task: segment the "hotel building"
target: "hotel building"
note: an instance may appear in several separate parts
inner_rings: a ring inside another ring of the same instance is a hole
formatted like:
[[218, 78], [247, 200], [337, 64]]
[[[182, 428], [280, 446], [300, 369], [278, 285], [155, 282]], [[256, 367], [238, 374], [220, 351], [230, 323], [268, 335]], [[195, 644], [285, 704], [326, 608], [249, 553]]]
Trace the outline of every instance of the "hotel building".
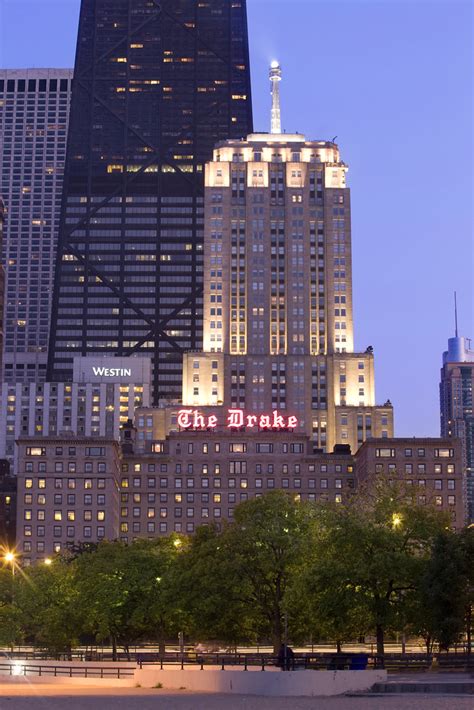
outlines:
[[69, 436], [19, 439], [18, 506], [18, 549], [24, 564], [35, 562], [82, 542], [96, 542], [106, 538], [130, 542], [139, 537], [152, 538], [173, 533], [193, 534], [198, 526], [232, 520], [235, 508], [239, 503], [275, 489], [285, 490], [298, 500], [343, 503], [360, 484], [381, 476], [400, 478], [413, 487], [419, 505], [429, 504], [441, 511], [450, 511], [453, 527], [461, 528], [465, 521], [463, 505], [463, 460], [461, 442], [455, 439], [378, 439], [365, 442], [354, 457], [346, 445], [336, 446], [333, 453], [313, 453], [309, 436], [289, 431], [246, 431], [230, 430], [221, 426], [209, 431], [178, 431], [148, 445], [145, 451], [135, 446], [137, 430], [131, 425], [125, 428], [121, 447], [113, 440]]
[[102, 437], [119, 440], [121, 427], [133, 416], [136, 408], [149, 406], [151, 402], [151, 360], [145, 357], [119, 358], [75, 357], [73, 364], [72, 382], [53, 382], [25, 384], [5, 384], [0, 401], [0, 421], [5, 424], [0, 429], [0, 458], [8, 459], [15, 474], [18, 470], [18, 449], [15, 442], [21, 437], [46, 437], [57, 436], [66, 432], [79, 436]]
[[205, 172], [204, 309], [204, 351], [187, 353], [184, 358], [183, 407], [197, 408], [222, 406], [240, 408], [255, 415], [277, 409], [299, 418], [298, 430], [307, 433], [316, 447], [330, 452], [335, 444], [348, 444], [354, 452], [369, 437], [393, 437], [393, 410], [389, 401], [377, 407], [375, 397], [374, 355], [370, 346], [363, 352], [355, 352], [352, 293], [351, 197], [346, 182], [347, 167], [335, 142], [310, 141], [300, 134], [282, 134], [278, 121], [279, 108], [272, 110], [274, 133], [250, 134], [245, 140], [228, 140], [218, 144]]

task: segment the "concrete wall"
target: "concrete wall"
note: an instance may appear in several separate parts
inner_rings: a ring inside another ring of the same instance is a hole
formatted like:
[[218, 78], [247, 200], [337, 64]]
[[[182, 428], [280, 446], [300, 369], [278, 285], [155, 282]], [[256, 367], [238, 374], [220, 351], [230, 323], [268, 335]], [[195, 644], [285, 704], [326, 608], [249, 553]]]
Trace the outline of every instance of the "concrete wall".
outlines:
[[152, 687], [160, 682], [166, 690], [184, 688], [191, 691], [273, 696], [323, 696], [338, 695], [350, 692], [368, 690], [374, 683], [386, 681], [387, 671], [315, 671], [307, 670], [283, 672], [277, 669], [270, 669], [263, 672], [257, 668], [253, 670], [224, 670], [213, 668], [204, 669], [189, 667], [182, 670], [178, 668], [166, 668], [162, 670], [155, 666], [144, 666], [142, 670], [137, 670], [134, 680], [143, 687]]

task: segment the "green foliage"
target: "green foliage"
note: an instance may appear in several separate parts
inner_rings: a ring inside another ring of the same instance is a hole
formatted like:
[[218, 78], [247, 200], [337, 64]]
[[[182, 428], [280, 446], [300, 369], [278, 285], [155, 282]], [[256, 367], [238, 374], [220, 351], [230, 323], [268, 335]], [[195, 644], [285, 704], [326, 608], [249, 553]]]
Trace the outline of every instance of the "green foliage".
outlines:
[[418, 506], [410, 490], [381, 479], [369, 489], [364, 487], [345, 504], [322, 509], [316, 536], [312, 562], [306, 573], [304, 581], [310, 593], [310, 604], [313, 617], [320, 620], [322, 630], [337, 642], [367, 632], [376, 634], [378, 652], [383, 655], [385, 631], [401, 631], [406, 627], [408, 608], [416, 593], [430, 556], [432, 540], [446, 528], [447, 519], [429, 506]]
[[17, 574], [16, 578], [14, 603], [21, 617], [25, 638], [34, 640], [36, 644], [54, 653], [68, 653], [78, 642], [83, 623], [78, 590], [73, 568], [57, 560], [52, 566], [39, 565], [28, 570], [28, 574]]
[[417, 596], [411, 612], [412, 630], [425, 638], [428, 650], [435, 641], [442, 650], [446, 650], [460, 639], [467, 625], [471, 623], [471, 609], [474, 603], [473, 571], [474, 567], [474, 529], [467, 529], [459, 533], [448, 530], [441, 531], [434, 539], [430, 557], [425, 567], [420, 583]]
[[144, 641], [157, 642], [162, 653], [166, 643], [184, 631], [191, 639], [229, 644], [271, 640], [276, 651], [287, 633], [291, 643], [312, 639], [329, 640], [342, 644], [363, 634], [376, 634], [379, 653], [383, 653], [385, 633], [412, 631], [445, 648], [458, 639], [464, 629], [470, 631], [473, 588], [474, 531], [450, 532], [448, 519], [429, 506], [419, 506], [410, 489], [379, 479], [373, 487], [359, 490], [345, 505], [302, 503], [284, 491], [275, 491], [237, 506], [233, 523], [202, 527], [191, 538], [172, 537], [136, 541], [128, 545], [118, 542], [105, 542], [95, 545], [80, 545], [48, 566], [40, 564], [12, 575], [10, 569], [0, 569], [0, 644], [12, 645], [25, 640], [56, 653], [69, 653], [85, 634], [116, 649]]

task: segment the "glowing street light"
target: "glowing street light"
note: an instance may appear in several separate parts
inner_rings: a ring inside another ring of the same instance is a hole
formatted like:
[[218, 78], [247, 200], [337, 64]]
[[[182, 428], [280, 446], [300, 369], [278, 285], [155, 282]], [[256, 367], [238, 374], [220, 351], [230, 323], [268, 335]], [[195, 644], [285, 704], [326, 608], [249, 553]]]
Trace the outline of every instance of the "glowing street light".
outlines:
[[11, 551], [6, 551], [3, 558], [6, 563], [11, 565], [12, 575], [13, 577], [15, 573], [15, 571], [16, 554], [15, 553]]
[[48, 566], [52, 565], [52, 559], [48, 557], [46, 559], [45, 557], [44, 563], [47, 567]]
[[396, 513], [395, 512], [392, 516], [392, 525], [395, 529], [401, 526], [402, 522], [402, 517], [400, 514]]

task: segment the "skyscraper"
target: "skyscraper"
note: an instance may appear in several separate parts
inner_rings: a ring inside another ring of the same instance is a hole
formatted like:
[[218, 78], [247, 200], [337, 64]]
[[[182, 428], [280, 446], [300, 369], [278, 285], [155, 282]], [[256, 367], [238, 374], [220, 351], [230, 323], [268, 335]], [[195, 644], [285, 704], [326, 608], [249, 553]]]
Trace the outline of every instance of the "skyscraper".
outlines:
[[474, 419], [473, 400], [474, 378], [474, 351], [471, 347], [470, 340], [458, 336], [456, 327], [456, 337], [448, 339], [448, 350], [443, 353], [443, 365], [441, 369], [440, 396], [441, 436], [459, 437], [463, 443], [466, 472], [468, 519], [470, 523], [474, 523]]
[[[374, 359], [371, 347], [362, 353], [354, 352], [352, 297], [352, 264], [350, 191], [346, 184], [346, 167], [335, 142], [309, 141], [302, 135], [276, 132], [249, 135], [245, 140], [228, 140], [216, 145], [213, 160], [206, 166], [204, 300], [204, 354], [190, 353], [185, 356], [183, 405], [212, 406], [223, 404], [256, 413], [278, 409], [297, 416], [301, 427], [311, 436], [316, 447], [331, 450], [336, 443], [350, 444], [354, 452], [367, 437], [393, 437], [393, 411], [390, 403], [375, 407]], [[277, 89], [281, 74], [275, 62], [269, 74], [274, 88], [272, 131], [281, 130]]]
[[6, 272], [4, 327], [5, 343], [4, 372], [0, 371], [0, 377], [10, 384], [45, 381], [55, 256], [66, 146], [72, 71], [67, 69], [0, 69], [0, 160], [1, 190], [8, 216], [5, 226], [2, 254], [2, 259]]
[[140, 353], [153, 356], [154, 402], [181, 397], [182, 352], [202, 345], [203, 167], [218, 140], [243, 136], [252, 129], [249, 63], [245, 0], [200, 2], [192, 0], [82, 0], [79, 29], [54, 294], [47, 379], [59, 381], [71, 379], [73, 355], [129, 355]]
[[[4, 270], [3, 264], [0, 259], [0, 374], [2, 370], [3, 347], [4, 337], [4, 289], [5, 285]], [[2, 200], [0, 197], [0, 255], [1, 253], [3, 240], [4, 218], [4, 205]], [[1, 393], [1, 380], [0, 382], [0, 395]]]

